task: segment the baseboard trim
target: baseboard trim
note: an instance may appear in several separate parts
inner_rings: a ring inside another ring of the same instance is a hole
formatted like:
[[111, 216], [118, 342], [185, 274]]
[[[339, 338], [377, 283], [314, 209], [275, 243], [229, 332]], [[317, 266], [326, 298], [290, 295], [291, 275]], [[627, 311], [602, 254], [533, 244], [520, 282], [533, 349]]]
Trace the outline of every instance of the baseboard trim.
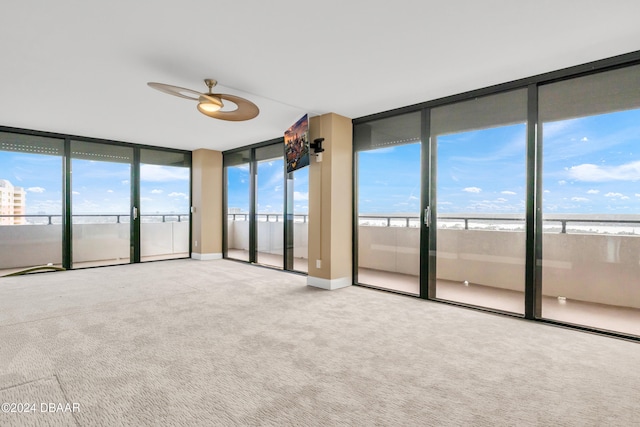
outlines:
[[208, 253], [204, 254], [196, 253], [192, 252], [191, 258], [197, 260], [215, 260], [222, 259], [222, 253]]
[[352, 281], [350, 277], [346, 277], [335, 279], [327, 279], [309, 276], [307, 278], [307, 285], [323, 289], [330, 290], [334, 290], [350, 286], [352, 285]]

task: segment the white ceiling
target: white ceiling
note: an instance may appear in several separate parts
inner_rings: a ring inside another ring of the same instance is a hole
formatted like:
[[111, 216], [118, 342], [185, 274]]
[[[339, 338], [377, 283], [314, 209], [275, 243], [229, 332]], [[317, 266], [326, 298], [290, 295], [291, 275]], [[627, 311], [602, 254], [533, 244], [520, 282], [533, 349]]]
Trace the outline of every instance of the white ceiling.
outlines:
[[[448, 0], [320, 0], [312, 2], [299, 0], [181, 0], [113, 0], [97, 2], [84, 0], [6, 0], [0, 9], [0, 125], [191, 150], [201, 148], [224, 150], [278, 137], [302, 115], [332, 112], [354, 118], [630, 52], [640, 50], [639, 0], [533, 0]], [[205, 91], [203, 78], [217, 78], [219, 92], [243, 96], [258, 104], [261, 114], [248, 122], [226, 122], [205, 117], [196, 110], [196, 103], [154, 91], [145, 84], [154, 81]]]

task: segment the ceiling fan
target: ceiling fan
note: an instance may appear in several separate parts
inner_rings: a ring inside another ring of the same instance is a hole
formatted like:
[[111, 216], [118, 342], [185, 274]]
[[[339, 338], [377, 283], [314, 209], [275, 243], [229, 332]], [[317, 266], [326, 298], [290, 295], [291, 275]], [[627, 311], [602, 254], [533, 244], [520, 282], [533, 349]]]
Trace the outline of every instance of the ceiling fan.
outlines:
[[[207, 93], [201, 93], [190, 89], [154, 82], [147, 82], [148, 86], [168, 94], [191, 100], [198, 101], [198, 110], [203, 114], [213, 118], [230, 121], [241, 121], [253, 119], [259, 114], [259, 110], [257, 106], [249, 100], [236, 96], [228, 94], [216, 94], [212, 93], [212, 89], [218, 82], [213, 79], [203, 79], [209, 90]], [[226, 105], [224, 101], [228, 101], [238, 108], [231, 110], [222, 110]]]

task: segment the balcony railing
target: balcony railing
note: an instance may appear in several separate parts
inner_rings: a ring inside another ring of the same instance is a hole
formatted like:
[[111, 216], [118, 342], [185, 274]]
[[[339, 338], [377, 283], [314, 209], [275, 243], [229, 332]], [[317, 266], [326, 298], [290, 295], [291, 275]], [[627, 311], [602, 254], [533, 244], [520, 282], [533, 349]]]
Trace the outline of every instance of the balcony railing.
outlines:
[[[635, 218], [586, 218], [576, 214], [573, 218], [555, 215], [546, 217], [543, 222], [543, 232], [553, 232], [557, 230], [560, 234], [574, 233], [589, 234], [640, 235], [640, 215]], [[512, 215], [497, 216], [437, 215], [438, 228], [450, 229], [498, 231], [525, 231], [526, 224], [525, 218]], [[416, 215], [376, 214], [365, 214], [359, 216], [359, 225], [377, 227], [420, 227], [420, 217]]]
[[[283, 222], [286, 215], [275, 213], [259, 213], [255, 215], [258, 222]], [[228, 213], [228, 220], [235, 221], [248, 221], [250, 214], [248, 213]], [[308, 214], [294, 214], [293, 217], [294, 222], [308, 223]]]
[[[640, 215], [637, 219], [621, 218], [592, 218], [551, 216], [543, 220], [543, 231], [548, 232], [590, 234], [640, 235]], [[437, 217], [438, 223], [438, 228], [473, 230], [502, 231], [525, 231], [526, 224], [524, 218], [511, 215], [495, 216], [444, 215]], [[420, 224], [420, 217], [416, 215], [394, 214], [364, 214], [359, 216], [359, 225], [365, 226], [417, 228]], [[266, 213], [260, 213], [256, 215], [259, 222], [283, 222], [284, 214]], [[250, 213], [230, 213], [227, 218], [232, 221], [248, 221]], [[294, 221], [304, 223], [308, 222], [308, 215], [295, 214]]]
[[[0, 219], [5, 218], [9, 218], [13, 219], [20, 218], [31, 219], [42, 218], [42, 221], [29, 221], [20, 225], [46, 225], [61, 224], [62, 222], [62, 215], [56, 214], [29, 214], [27, 215], [0, 215]], [[189, 220], [189, 214], [141, 214], [140, 217], [143, 222], [181, 222]], [[77, 215], [72, 215], [72, 218], [97, 218], [114, 219], [114, 221], [107, 221], [104, 223], [128, 223], [130, 219], [130, 214], [79, 214]], [[161, 218], [161, 221], [145, 221], [145, 219], [157, 218]], [[74, 223], [96, 223], [94, 222], [90, 222], [74, 221]], [[170, 220], [174, 217], [174, 221]]]

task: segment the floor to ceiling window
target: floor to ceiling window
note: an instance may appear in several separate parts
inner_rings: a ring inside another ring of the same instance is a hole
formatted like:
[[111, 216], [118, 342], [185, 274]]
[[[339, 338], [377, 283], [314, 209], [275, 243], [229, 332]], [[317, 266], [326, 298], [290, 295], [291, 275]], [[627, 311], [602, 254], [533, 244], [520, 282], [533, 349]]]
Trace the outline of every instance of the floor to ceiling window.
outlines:
[[247, 149], [224, 155], [226, 183], [226, 209], [227, 213], [226, 232], [226, 254], [227, 258], [250, 261], [250, 212], [251, 172], [250, 168], [251, 162], [251, 151]]
[[357, 222], [357, 282], [363, 284], [411, 294], [420, 294], [420, 206], [421, 184], [421, 115], [417, 112], [357, 125], [354, 129], [354, 146], [356, 150], [357, 178], [357, 204], [356, 208]]
[[296, 271], [304, 272], [308, 272], [308, 225], [309, 203], [309, 167], [304, 167], [288, 174], [287, 181], [287, 212], [292, 212], [290, 225], [293, 229], [293, 235], [288, 244], [292, 252], [292, 264], [291, 268]]
[[146, 149], [140, 149], [140, 248], [142, 261], [189, 257], [190, 194], [190, 157], [182, 152], [175, 152]]
[[434, 221], [436, 236], [436, 298], [524, 314], [525, 264], [525, 235], [527, 90], [518, 90], [431, 109], [431, 140], [436, 163], [435, 188], [436, 214]]
[[72, 199], [71, 209], [72, 233], [72, 260], [74, 268], [92, 266], [130, 263], [133, 257], [131, 246], [131, 201], [133, 148], [129, 147], [78, 141], [71, 141]]
[[7, 274], [21, 269], [50, 264], [61, 268], [63, 261], [62, 243], [63, 235], [63, 166], [64, 140], [60, 139], [4, 132], [0, 133], [0, 275]]
[[640, 338], [640, 187], [640, 54], [636, 53], [530, 78], [433, 101], [417, 106], [354, 120], [354, 167], [355, 283], [448, 302], [632, 338]]
[[284, 264], [284, 225], [285, 221], [284, 210], [284, 201], [285, 169], [283, 144], [275, 144], [255, 149], [256, 166], [255, 209], [256, 239], [256, 263], [282, 268]]
[[223, 153], [225, 181], [225, 206], [227, 219], [225, 226], [225, 257], [287, 270], [307, 272], [308, 172], [307, 167], [285, 174], [284, 143], [282, 139], [272, 141]]
[[190, 173], [191, 153], [184, 151], [97, 140], [9, 128], [0, 128], [0, 271], [0, 275], [35, 267], [79, 268], [190, 256]]
[[544, 224], [542, 244], [542, 317], [559, 321], [640, 336], [640, 192], [640, 66], [634, 66], [540, 86], [539, 107], [543, 141], [543, 216]]

